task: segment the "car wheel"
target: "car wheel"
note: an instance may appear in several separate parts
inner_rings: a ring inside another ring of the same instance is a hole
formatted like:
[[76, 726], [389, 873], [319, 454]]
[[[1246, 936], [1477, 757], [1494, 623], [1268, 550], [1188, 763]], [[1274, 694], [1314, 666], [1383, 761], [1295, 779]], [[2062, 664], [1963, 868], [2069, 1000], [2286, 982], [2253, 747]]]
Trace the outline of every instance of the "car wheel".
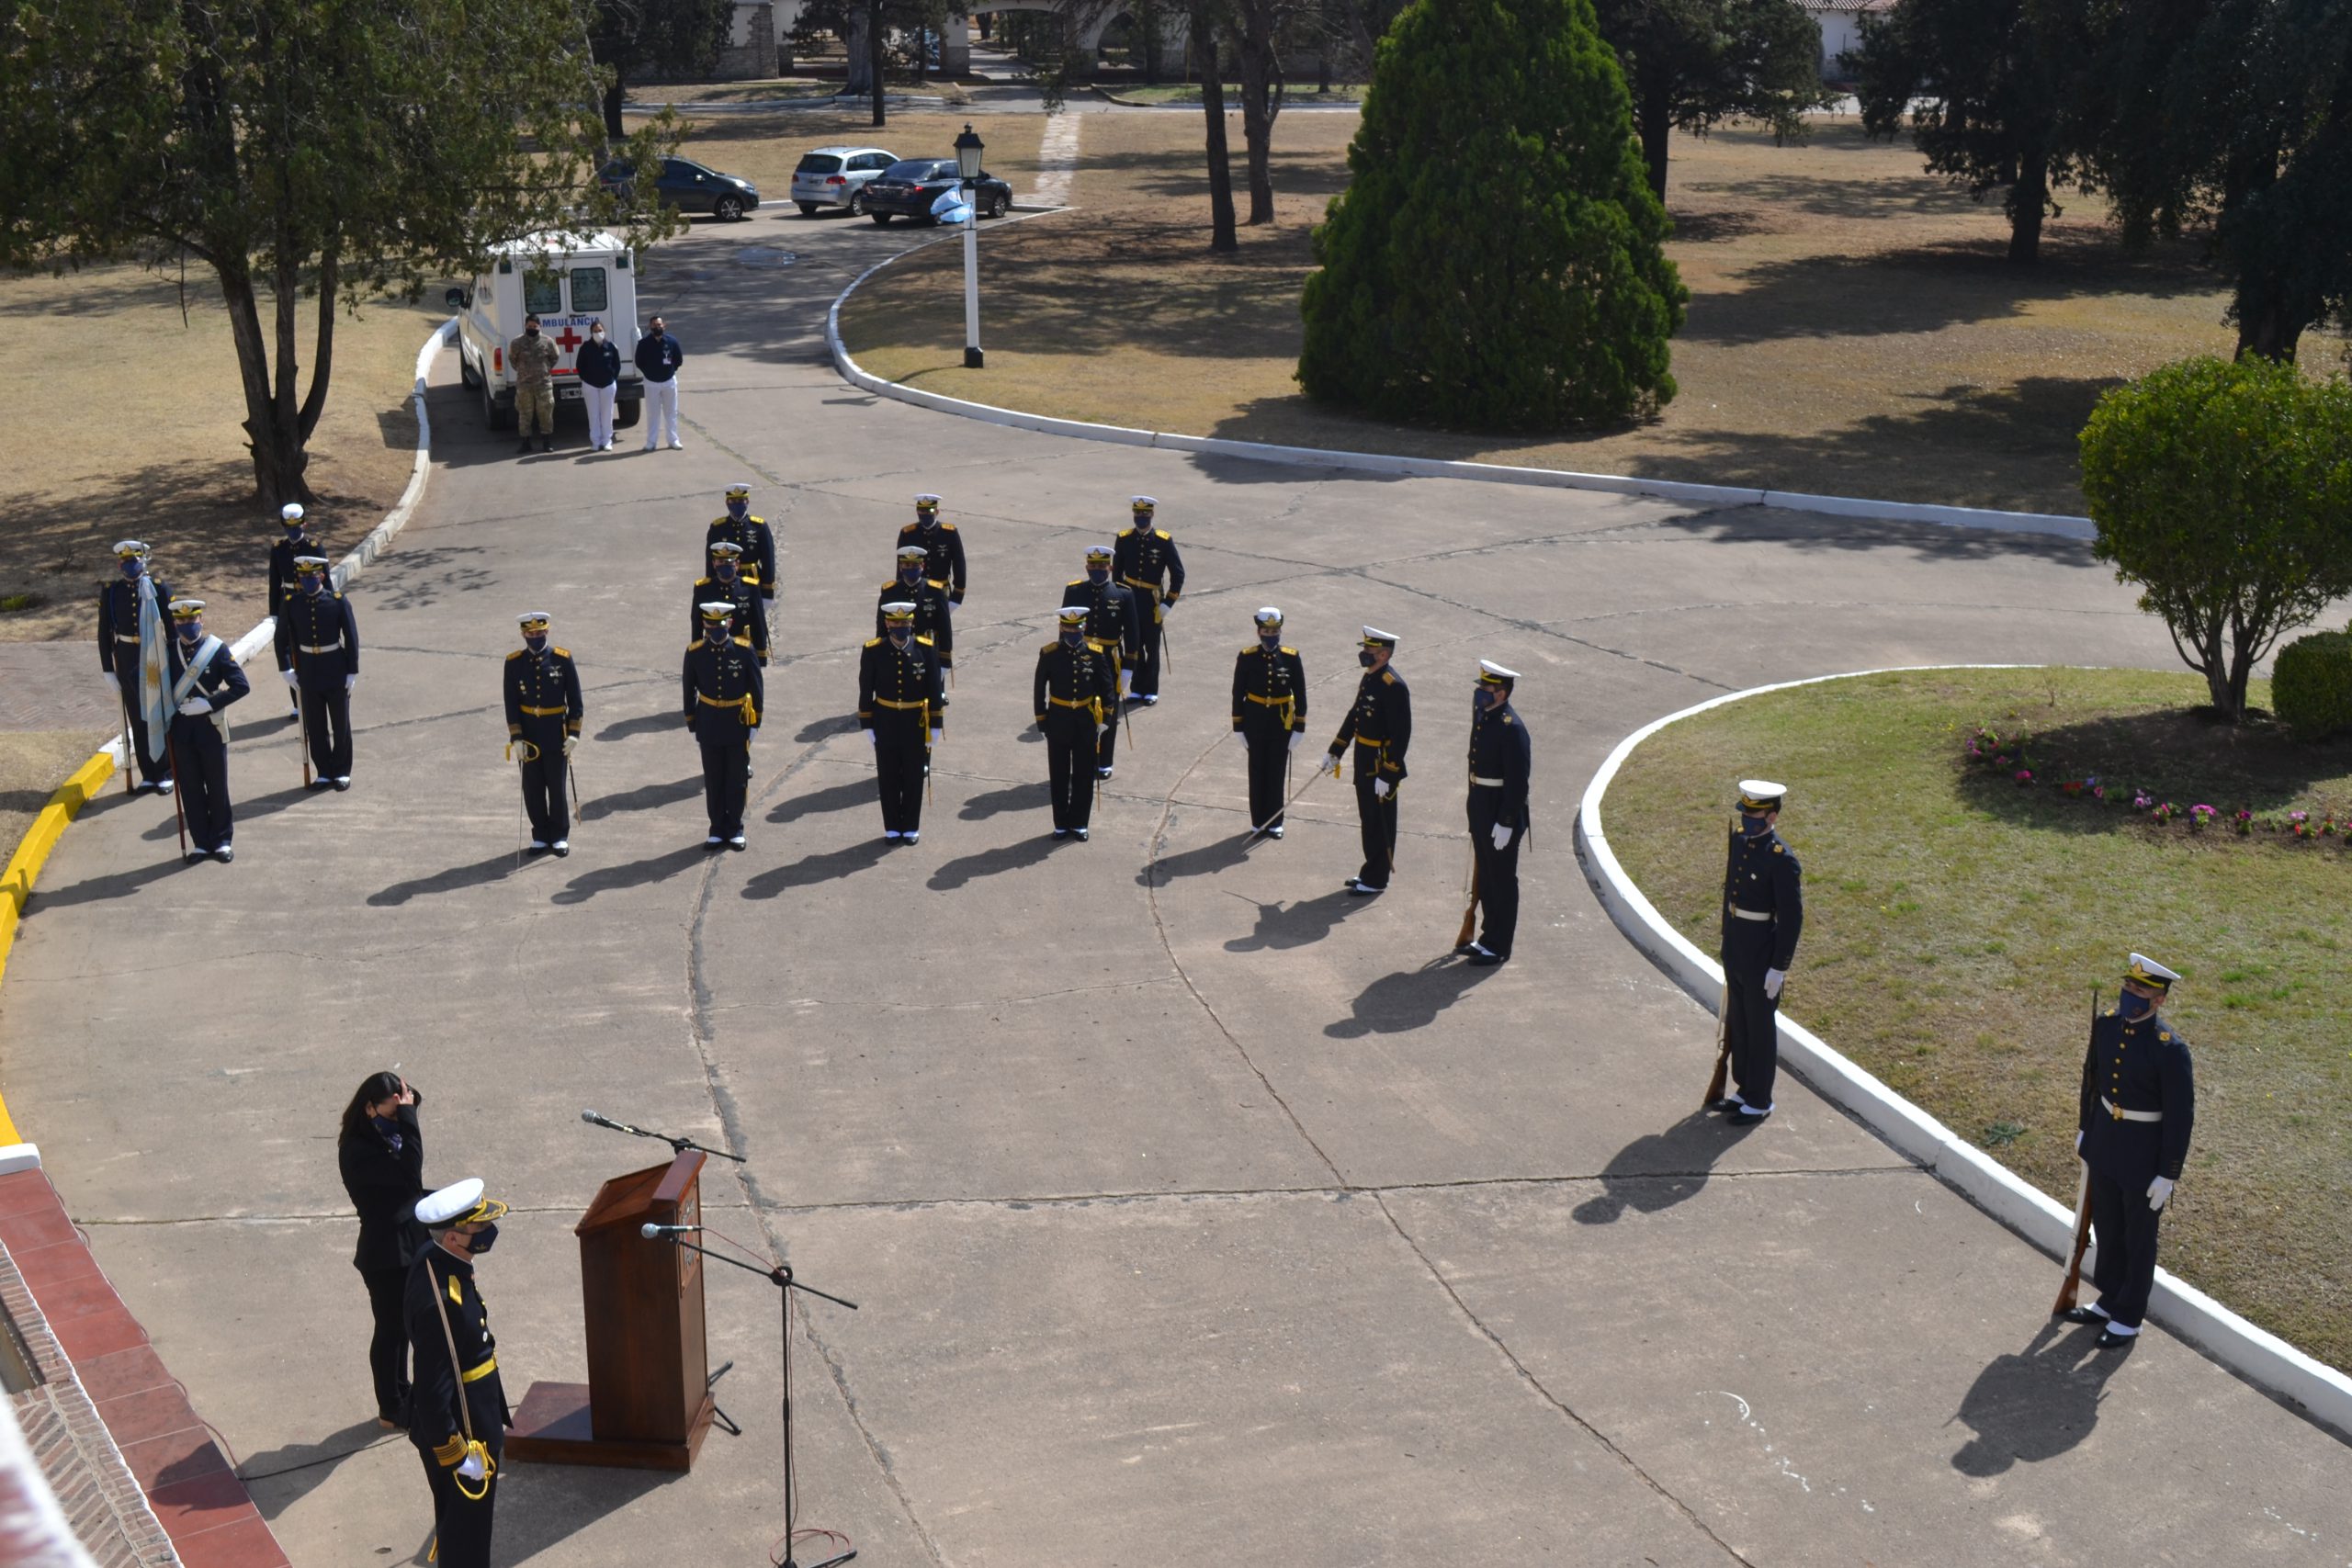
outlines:
[[727, 194], [717, 198], [713, 209], [714, 216], [724, 221], [732, 221], [740, 220], [744, 216], [745, 205], [741, 197]]
[[894, 214], [876, 210], [869, 213], [873, 223], [877, 226], [887, 227], [891, 223]]
[[801, 214], [805, 217], [813, 217], [819, 209], [819, 204], [811, 202], [803, 201], [796, 203]]
[[855, 217], [868, 214], [868, 208], [865, 192], [861, 189], [852, 193], [848, 203], [847, 209], [850, 216]]
[[1001, 194], [992, 194], [983, 204], [981, 216], [987, 219], [995, 220], [1004, 217], [1009, 208], [1009, 199]]

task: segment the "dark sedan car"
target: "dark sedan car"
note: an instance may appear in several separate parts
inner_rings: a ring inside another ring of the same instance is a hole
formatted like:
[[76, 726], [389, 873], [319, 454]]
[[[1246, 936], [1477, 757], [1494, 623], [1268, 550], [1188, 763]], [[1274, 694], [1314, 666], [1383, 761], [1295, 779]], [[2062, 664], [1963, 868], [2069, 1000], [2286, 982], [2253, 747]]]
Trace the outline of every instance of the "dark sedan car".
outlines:
[[[899, 216], [927, 223], [937, 221], [931, 214], [938, 197], [959, 187], [961, 182], [956, 159], [901, 159], [865, 187], [867, 209], [876, 225], [886, 225]], [[1001, 218], [1012, 207], [1012, 193], [1008, 183], [981, 171], [974, 196], [979, 219]]]
[[[708, 213], [727, 221], [741, 218], [759, 206], [759, 191], [748, 181], [681, 158], [667, 158], [654, 184], [661, 202], [688, 213]], [[609, 188], [625, 193], [638, 178], [632, 164], [616, 161], [601, 171], [600, 181]]]

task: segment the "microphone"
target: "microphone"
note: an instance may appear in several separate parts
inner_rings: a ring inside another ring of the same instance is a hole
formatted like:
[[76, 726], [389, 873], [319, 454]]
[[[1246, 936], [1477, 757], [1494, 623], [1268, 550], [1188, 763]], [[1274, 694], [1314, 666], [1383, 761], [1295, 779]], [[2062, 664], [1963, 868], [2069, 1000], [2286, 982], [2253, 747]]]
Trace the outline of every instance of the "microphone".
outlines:
[[673, 1235], [700, 1232], [702, 1227], [695, 1225], [669, 1225], [649, 1223], [640, 1226], [640, 1235], [647, 1239], [656, 1239], [664, 1235]]
[[583, 1122], [616, 1130], [628, 1130], [618, 1123], [604, 1116], [595, 1111], [583, 1109], [581, 1114], [581, 1119]]

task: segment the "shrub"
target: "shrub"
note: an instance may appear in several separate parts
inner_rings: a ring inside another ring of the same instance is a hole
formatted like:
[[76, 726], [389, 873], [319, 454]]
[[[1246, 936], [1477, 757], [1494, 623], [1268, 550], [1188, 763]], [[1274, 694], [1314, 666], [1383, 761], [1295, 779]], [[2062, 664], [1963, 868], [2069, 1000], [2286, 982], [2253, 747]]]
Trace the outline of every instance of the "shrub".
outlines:
[[2300, 740], [2317, 741], [2352, 731], [2352, 634], [2324, 631], [2295, 639], [2281, 649], [2275, 662], [2272, 683], [2273, 712]]
[[1668, 339], [1682, 323], [1687, 292], [1661, 247], [1669, 228], [1634, 139], [1627, 88], [1614, 53], [1598, 35], [1590, 0], [1412, 0], [1380, 43], [1360, 127], [1348, 155], [1351, 180], [1313, 237], [1317, 262], [1301, 298], [1306, 336], [1296, 376], [1307, 395], [1388, 418], [1491, 429], [1545, 429], [1617, 419], [1671, 400]]

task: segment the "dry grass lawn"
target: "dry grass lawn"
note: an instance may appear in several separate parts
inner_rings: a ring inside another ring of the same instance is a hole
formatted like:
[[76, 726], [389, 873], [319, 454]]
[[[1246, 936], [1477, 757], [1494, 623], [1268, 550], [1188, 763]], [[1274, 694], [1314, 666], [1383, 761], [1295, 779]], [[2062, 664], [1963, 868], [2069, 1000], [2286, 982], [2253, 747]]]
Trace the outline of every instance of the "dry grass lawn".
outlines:
[[2128, 816], [1961, 766], [1962, 743], [1978, 724], [2043, 737], [2036, 754], [2054, 780], [2098, 771], [2111, 788], [2147, 785], [2158, 797], [2273, 812], [2352, 807], [2352, 742], [2297, 748], [2267, 726], [2217, 730], [2187, 710], [2206, 698], [2195, 675], [2065, 670], [1939, 671], [1842, 681], [1755, 697], [1668, 727], [1634, 751], [1603, 810], [1611, 841], [1637, 884], [1688, 938], [1713, 953], [1718, 937], [1726, 759], [1792, 787], [1781, 830], [1806, 868], [1806, 931], [1786, 990], [1791, 1015], [2062, 1203], [2073, 1204], [2078, 1176], [2071, 1144], [2092, 992], [2111, 1006], [2128, 951], [2148, 952], [2185, 975], [2165, 1013], [2193, 1045], [2199, 1092], [2191, 1155], [2164, 1231], [2165, 1265], [2272, 1331], [2335, 1366], [2352, 1368], [2352, 1140], [2340, 1110], [2352, 1088], [2349, 846], [2152, 829]]
[[15, 732], [0, 735], [0, 857], [11, 853], [56, 788], [111, 737], [109, 731], [68, 731]]
[[[265, 614], [267, 550], [281, 533], [274, 510], [256, 504], [243, 429], [243, 404], [226, 312], [207, 275], [190, 272], [184, 320], [177, 282], [132, 267], [105, 267], [65, 277], [0, 278], [0, 330], [41, 376], [18, 400], [10, 434], [17, 459], [0, 474], [0, 595], [32, 592], [42, 602], [31, 610], [0, 615], [0, 640], [91, 637], [96, 585], [113, 571], [112, 542], [135, 536], [154, 546], [153, 570], [175, 589], [208, 599], [209, 623], [228, 635], [241, 632]], [[416, 354], [426, 333], [447, 312], [435, 307], [384, 303], [339, 323], [329, 402], [312, 444], [311, 480], [321, 498], [312, 536], [339, 549], [356, 542], [395, 502], [412, 469], [416, 428], [409, 404]], [[305, 352], [311, 312], [303, 310]]]
[[[1654, 423], [1557, 440], [1489, 438], [1380, 424], [1306, 402], [1293, 382], [1310, 228], [1345, 181], [1344, 152], [1357, 118], [1343, 111], [1286, 115], [1276, 123], [1278, 224], [1246, 232], [1238, 257], [1210, 260], [1200, 121], [1177, 113], [1087, 114], [1072, 211], [983, 240], [985, 370], [963, 370], [956, 255], [944, 247], [908, 260], [871, 282], [843, 316], [852, 350], [876, 373], [944, 393], [1065, 417], [1246, 439], [1951, 503], [2080, 513], [2075, 434], [2099, 392], [2172, 358], [2232, 349], [2223, 293], [2185, 244], [2140, 258], [2124, 256], [2096, 203], [2076, 203], [2048, 227], [2041, 265], [2027, 273], [2006, 265], [2001, 215], [1925, 174], [1909, 147], [1869, 142], [1850, 118], [1820, 121], [1809, 143], [1781, 148], [1751, 130], [1677, 139], [1668, 201], [1678, 229], [1669, 249], [1693, 298], [1673, 352], [1680, 394]], [[2324, 369], [2343, 363], [2342, 340], [2307, 338], [2306, 361]]]

